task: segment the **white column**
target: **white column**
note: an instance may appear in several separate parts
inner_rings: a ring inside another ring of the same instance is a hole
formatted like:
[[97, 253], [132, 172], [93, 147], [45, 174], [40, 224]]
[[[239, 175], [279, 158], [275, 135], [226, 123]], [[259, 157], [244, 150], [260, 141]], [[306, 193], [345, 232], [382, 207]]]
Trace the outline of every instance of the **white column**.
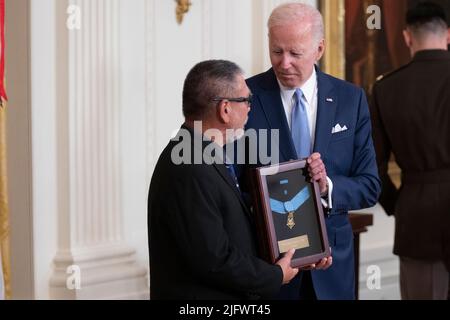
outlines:
[[[136, 264], [135, 251], [124, 242], [121, 179], [121, 139], [120, 112], [122, 107], [120, 103], [120, 37], [119, 0], [57, 0], [56, 5], [56, 63], [57, 137], [58, 217], [58, 250], [54, 259], [54, 270], [50, 282], [50, 298], [106, 299], [149, 298], [145, 267]], [[67, 9], [72, 4], [80, 12], [81, 28], [71, 30], [66, 25], [68, 16]], [[78, 279], [81, 290], [76, 289]]]
[[155, 5], [154, 1], [145, 1], [144, 7], [145, 9], [145, 16], [144, 20], [145, 26], [145, 69], [145, 98], [146, 122], [146, 182], [150, 182], [152, 174], [157, 158], [157, 142], [156, 121], [157, 117], [156, 108], [156, 75], [156, 56], [155, 52], [156, 42], [156, 24]]

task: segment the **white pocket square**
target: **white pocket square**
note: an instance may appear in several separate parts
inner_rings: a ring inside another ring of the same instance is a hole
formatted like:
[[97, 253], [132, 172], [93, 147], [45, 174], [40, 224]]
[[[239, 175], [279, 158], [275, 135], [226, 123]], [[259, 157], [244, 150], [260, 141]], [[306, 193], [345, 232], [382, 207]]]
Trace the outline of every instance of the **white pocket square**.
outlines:
[[334, 134], [348, 130], [347, 126], [345, 124], [342, 128], [340, 124], [335, 124], [337, 125], [332, 128], [332, 134]]

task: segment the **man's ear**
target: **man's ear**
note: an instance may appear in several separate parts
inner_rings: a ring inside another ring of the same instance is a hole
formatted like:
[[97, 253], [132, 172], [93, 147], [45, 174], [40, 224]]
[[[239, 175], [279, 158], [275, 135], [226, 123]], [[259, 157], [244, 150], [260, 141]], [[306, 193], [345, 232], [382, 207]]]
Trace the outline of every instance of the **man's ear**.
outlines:
[[406, 29], [404, 30], [403, 31], [403, 35], [404, 41], [405, 43], [408, 48], [411, 48], [412, 44], [412, 41], [410, 32]]
[[218, 117], [221, 122], [226, 123], [226, 124], [230, 122], [230, 116], [231, 108], [230, 104], [228, 100], [221, 100], [217, 109]]
[[325, 49], [325, 41], [323, 38], [319, 43], [317, 51], [316, 62], [320, 60], [322, 57], [324, 53]]

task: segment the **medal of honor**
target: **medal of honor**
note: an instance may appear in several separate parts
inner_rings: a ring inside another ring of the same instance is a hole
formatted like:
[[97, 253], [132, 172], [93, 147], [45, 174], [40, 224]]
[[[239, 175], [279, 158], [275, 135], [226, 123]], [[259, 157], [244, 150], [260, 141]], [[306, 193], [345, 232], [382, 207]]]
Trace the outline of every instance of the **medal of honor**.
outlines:
[[287, 222], [286, 224], [289, 229], [293, 229], [295, 225], [294, 215], [297, 210], [309, 199], [310, 193], [308, 187], [304, 187], [301, 191], [296, 194], [290, 201], [283, 202], [270, 198], [270, 206], [272, 211], [281, 214], [287, 214]]
[[291, 230], [295, 225], [294, 216], [294, 212], [289, 212], [288, 215], [287, 225]]

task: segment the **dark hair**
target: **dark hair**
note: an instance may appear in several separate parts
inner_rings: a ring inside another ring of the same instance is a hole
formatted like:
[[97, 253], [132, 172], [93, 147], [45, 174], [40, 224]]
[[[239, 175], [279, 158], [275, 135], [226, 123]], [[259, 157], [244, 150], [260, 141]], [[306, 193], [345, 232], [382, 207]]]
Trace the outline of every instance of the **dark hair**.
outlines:
[[183, 114], [186, 119], [195, 120], [201, 120], [207, 118], [215, 109], [217, 102], [212, 101], [215, 97], [224, 96], [226, 97], [232, 94], [236, 89], [236, 77], [243, 73], [242, 69], [234, 63], [226, 60], [207, 60], [199, 63], [192, 68], [185, 79], [183, 91]]
[[406, 25], [414, 31], [424, 31], [434, 33], [447, 31], [448, 26], [446, 14], [443, 8], [439, 5], [435, 3], [426, 1], [428, 2], [421, 2], [416, 5], [408, 10], [406, 16]]

